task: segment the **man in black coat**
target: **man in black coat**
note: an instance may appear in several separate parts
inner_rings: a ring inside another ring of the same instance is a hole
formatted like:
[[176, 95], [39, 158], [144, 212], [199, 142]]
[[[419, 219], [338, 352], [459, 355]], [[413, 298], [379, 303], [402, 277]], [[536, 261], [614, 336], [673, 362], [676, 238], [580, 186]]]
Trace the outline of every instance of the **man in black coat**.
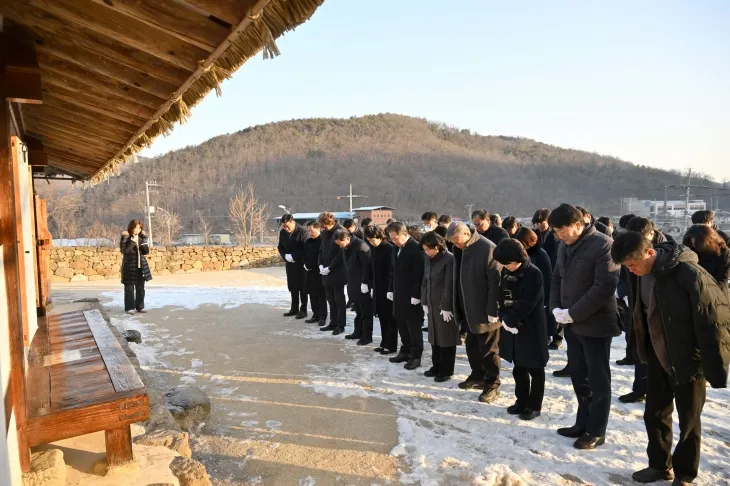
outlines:
[[466, 224], [456, 221], [448, 228], [447, 237], [454, 245], [454, 314], [458, 323], [465, 322], [468, 328], [465, 345], [471, 369], [469, 377], [457, 386], [463, 389], [483, 389], [479, 401], [486, 403], [494, 401], [499, 395], [501, 364], [499, 354], [500, 323], [498, 317], [499, 288], [501, 276], [501, 265], [493, 259], [493, 253], [496, 245], [478, 233], [472, 234]]
[[611, 260], [610, 251], [613, 240], [590, 225], [586, 226], [581, 212], [576, 208], [567, 204], [563, 204], [551, 212], [549, 223], [561, 241], [551, 284], [550, 307], [557, 321], [566, 326], [565, 335], [568, 345], [568, 358], [570, 375], [579, 406], [575, 426], [558, 429], [559, 435], [577, 439], [574, 443], [576, 449], [593, 449], [605, 443], [605, 436], [611, 405], [611, 389], [610, 348], [613, 337], [620, 335], [615, 295], [621, 267]]
[[375, 225], [370, 225], [364, 228], [365, 237], [371, 248], [371, 258], [374, 313], [380, 323], [381, 335], [381, 343], [374, 350], [383, 355], [391, 354], [397, 351], [398, 329], [393, 314], [393, 302], [388, 299], [390, 280], [392, 269], [392, 260], [395, 248], [386, 238], [382, 229]]
[[289, 312], [285, 313], [284, 316], [296, 316], [296, 319], [304, 319], [307, 315], [307, 307], [308, 299], [305, 285], [304, 256], [304, 245], [307, 235], [307, 231], [296, 223], [292, 215], [287, 213], [281, 217], [281, 228], [279, 239], [278, 250], [281, 256], [286, 262], [287, 285], [291, 295], [292, 304]]
[[496, 246], [502, 240], [510, 237], [506, 230], [497, 225], [492, 224], [489, 213], [484, 209], [474, 210], [471, 216], [475, 228], [477, 233], [491, 241]]
[[372, 343], [373, 321], [373, 306], [370, 291], [372, 286], [371, 267], [371, 249], [364, 241], [352, 234], [346, 228], [335, 232], [334, 237], [335, 243], [344, 250], [347, 267], [347, 287], [348, 295], [353, 303], [353, 307], [356, 314], [353, 333], [344, 337], [348, 339], [358, 339], [357, 345], [366, 345]]
[[[542, 208], [535, 212], [532, 219], [533, 228], [539, 239], [541, 247], [545, 250], [549, 257], [553, 268], [554, 268], [557, 257], [557, 252], [559, 241], [547, 222], [551, 212], [549, 208]], [[562, 343], [562, 335], [560, 340]]]
[[308, 221], [307, 226], [308, 237], [305, 243], [305, 250], [304, 267], [306, 278], [306, 287], [310, 300], [313, 316], [305, 322], [310, 323], [318, 322], [320, 326], [326, 326], [327, 310], [327, 303], [325, 291], [319, 269], [319, 257], [321, 250], [321, 228], [318, 221]]
[[424, 312], [420, 302], [422, 281], [425, 268], [425, 255], [421, 249], [419, 243], [409, 236], [406, 225], [401, 222], [394, 222], [387, 226], [386, 231], [389, 235], [392, 242], [397, 248], [393, 253], [391, 277], [389, 285], [388, 298], [393, 301], [393, 311], [401, 339], [402, 346], [398, 355], [389, 360], [394, 363], [401, 363], [406, 362], [405, 369], [412, 370], [420, 367], [423, 348], [422, 324], [424, 319]]
[[[644, 483], [674, 479], [674, 485], [690, 484], [697, 477], [700, 457], [701, 427], [700, 417], [705, 401], [707, 380], [713, 388], [727, 388], [728, 364], [730, 360], [730, 305], [727, 292], [718, 285], [714, 278], [698, 265], [697, 255], [686, 247], [672, 242], [654, 245], [637, 233], [627, 232], [617, 237], [611, 252], [614, 261], [625, 265], [638, 279], [634, 317], [634, 330], [639, 358], [648, 365], [648, 384], [644, 419], [648, 437], [649, 467], [633, 474], [633, 480]], [[672, 415], [675, 405], [679, 418], [679, 440], [672, 456]]]
[[338, 224], [333, 214], [329, 212], [320, 213], [318, 221], [323, 230], [320, 237], [322, 246], [319, 257], [319, 271], [323, 278], [323, 283], [327, 300], [330, 308], [330, 324], [320, 328], [320, 331], [332, 331], [332, 335], [338, 335], [344, 332], [346, 321], [346, 310], [345, 287], [347, 283], [347, 273], [344, 256], [344, 251], [334, 242], [334, 233], [343, 227]]

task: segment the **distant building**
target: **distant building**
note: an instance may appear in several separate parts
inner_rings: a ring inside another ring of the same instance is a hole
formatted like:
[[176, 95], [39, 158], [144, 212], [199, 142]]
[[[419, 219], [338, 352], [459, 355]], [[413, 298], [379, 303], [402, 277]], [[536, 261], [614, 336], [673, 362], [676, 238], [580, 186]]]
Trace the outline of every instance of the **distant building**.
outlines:
[[[205, 245], [205, 236], [202, 234], [183, 234], [179, 239], [179, 245]], [[208, 237], [208, 245], [231, 245], [231, 234], [210, 234]]]
[[622, 198], [622, 207], [621, 211], [622, 215], [625, 214], [634, 214], [634, 215], [648, 218], [652, 216], [651, 211], [651, 200], [640, 200], [636, 198]]
[[[317, 220], [321, 213], [317, 212], [318, 213], [291, 213], [297, 223], [302, 224], [306, 224], [308, 221]], [[353, 217], [353, 213], [347, 212], [333, 212], [334, 215], [337, 221], [341, 223], [345, 220]], [[281, 216], [277, 216], [279, 217], [272, 218], [278, 225], [280, 224]]]
[[[661, 200], [642, 200], [635, 198], [622, 198], [622, 214], [631, 214], [648, 218], [653, 218], [661, 216], [678, 217], [683, 217], [685, 214], [685, 200], [670, 200], [666, 201], [666, 212], [665, 209], [665, 201]], [[690, 215], [697, 211], [706, 209], [706, 203], [702, 200], [690, 200], [688, 212]]]
[[383, 206], [370, 206], [366, 207], [354, 208], [353, 211], [360, 222], [365, 218], [371, 218], [374, 224], [376, 224], [382, 227], [386, 225], [387, 220], [393, 217], [394, 208]]

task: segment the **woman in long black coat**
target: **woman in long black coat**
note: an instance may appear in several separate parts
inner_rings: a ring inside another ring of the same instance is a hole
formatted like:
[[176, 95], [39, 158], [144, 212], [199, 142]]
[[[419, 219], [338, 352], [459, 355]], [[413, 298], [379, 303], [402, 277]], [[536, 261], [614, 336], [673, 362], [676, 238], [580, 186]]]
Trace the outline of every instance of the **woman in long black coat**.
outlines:
[[435, 382], [443, 382], [449, 380], [454, 372], [456, 346], [460, 344], [459, 325], [454, 318], [453, 311], [453, 299], [454, 277], [453, 271], [454, 257], [446, 248], [446, 240], [433, 231], [425, 234], [420, 241], [421, 246], [428, 258], [425, 265], [421, 294], [421, 302], [428, 315], [428, 340], [432, 348], [432, 367], [423, 374], [428, 377], [434, 377]]
[[132, 315], [137, 311], [144, 314], [145, 282], [152, 280], [151, 272], [146, 257], [149, 253], [148, 237], [143, 231], [143, 223], [137, 219], [130, 221], [127, 231], [122, 232], [120, 240], [120, 250], [123, 255], [121, 270], [121, 282], [124, 286], [125, 312]]
[[398, 332], [393, 313], [393, 302], [387, 298], [391, 269], [391, 260], [394, 249], [394, 245], [387, 240], [383, 231], [380, 227], [373, 225], [364, 227], [364, 235], [371, 247], [371, 256], [373, 291], [374, 314], [379, 320], [381, 332], [381, 338], [380, 345], [374, 350], [384, 355], [394, 353], [397, 349]]
[[545, 369], [548, 359], [547, 336], [547, 328], [544, 309], [543, 278], [541, 271], [531, 263], [524, 246], [516, 239], [502, 240], [495, 251], [494, 258], [503, 265], [500, 289], [500, 318], [503, 324], [503, 331], [500, 337], [500, 357], [505, 360], [514, 364], [513, 371], [515, 386], [516, 403], [507, 409], [508, 413], [519, 416], [522, 420], [531, 420], [540, 415], [544, 395]]
[[548, 253], [543, 249], [539, 243], [539, 238], [535, 232], [531, 229], [524, 227], [519, 229], [514, 238], [521, 242], [525, 248], [531, 263], [537, 267], [541, 272], [543, 277], [544, 303], [548, 333], [548, 337], [552, 337], [556, 335], [558, 329], [553, 315], [549, 308], [549, 300], [551, 284], [552, 270], [552, 264]]
[[702, 224], [697, 224], [690, 227], [687, 231], [683, 239], [683, 244], [698, 254], [699, 265], [712, 275], [721, 287], [727, 289], [730, 276], [730, 250], [724, 240], [717, 231], [710, 227]]

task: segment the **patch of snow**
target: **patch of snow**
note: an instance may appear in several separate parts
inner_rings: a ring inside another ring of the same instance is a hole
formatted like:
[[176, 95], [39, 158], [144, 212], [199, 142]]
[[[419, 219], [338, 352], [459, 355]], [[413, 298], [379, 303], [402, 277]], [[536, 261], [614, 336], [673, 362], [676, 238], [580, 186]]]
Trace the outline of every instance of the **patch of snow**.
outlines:
[[[246, 304], [262, 304], [280, 306], [289, 304], [290, 295], [286, 287], [279, 286], [239, 287], [156, 287], [151, 284], [148, 288], [145, 304], [148, 310], [170, 306], [192, 310], [204, 305], [216, 305], [227, 309], [231, 309]], [[101, 293], [99, 297], [110, 300], [105, 305], [118, 308], [124, 306], [124, 300], [123, 291], [109, 291]]]
[[317, 485], [315, 479], [311, 476], [306, 476], [308, 477], [302, 478], [300, 479], [298, 483], [299, 486], [313, 486]]
[[267, 420], [265, 426], [268, 428], [272, 430], [281, 430], [282, 423], [278, 421], [272, 420]]
[[198, 368], [203, 366], [203, 361], [197, 358], [195, 358], [191, 360], [191, 367], [194, 368]]

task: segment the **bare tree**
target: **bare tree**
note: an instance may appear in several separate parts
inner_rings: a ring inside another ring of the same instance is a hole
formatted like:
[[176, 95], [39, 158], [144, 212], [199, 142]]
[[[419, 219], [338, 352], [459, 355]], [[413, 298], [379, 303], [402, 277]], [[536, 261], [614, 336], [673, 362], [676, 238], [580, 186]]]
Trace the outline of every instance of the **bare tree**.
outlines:
[[177, 213], [164, 210], [158, 207], [159, 212], [157, 218], [158, 222], [162, 225], [163, 229], [159, 238], [161, 246], [170, 246], [174, 240], [174, 239], [181, 228], [180, 219], [179, 215]]
[[245, 187], [241, 188], [229, 201], [229, 218], [232, 224], [232, 228], [240, 246], [250, 246], [253, 242], [256, 236], [262, 234], [265, 229], [267, 221], [270, 217], [271, 211], [267, 203], [262, 203], [258, 198], [254, 185], [250, 183]]
[[212, 230], [212, 226], [209, 221], [205, 219], [204, 214], [202, 210], [196, 210], [195, 213], [198, 220], [198, 228], [203, 237], [205, 246], [209, 245], [209, 238]]
[[78, 219], [82, 201], [81, 194], [77, 189], [58, 190], [52, 184], [44, 194], [47, 200], [48, 217], [55, 228], [57, 237], [61, 239], [77, 237], [78, 229]]

